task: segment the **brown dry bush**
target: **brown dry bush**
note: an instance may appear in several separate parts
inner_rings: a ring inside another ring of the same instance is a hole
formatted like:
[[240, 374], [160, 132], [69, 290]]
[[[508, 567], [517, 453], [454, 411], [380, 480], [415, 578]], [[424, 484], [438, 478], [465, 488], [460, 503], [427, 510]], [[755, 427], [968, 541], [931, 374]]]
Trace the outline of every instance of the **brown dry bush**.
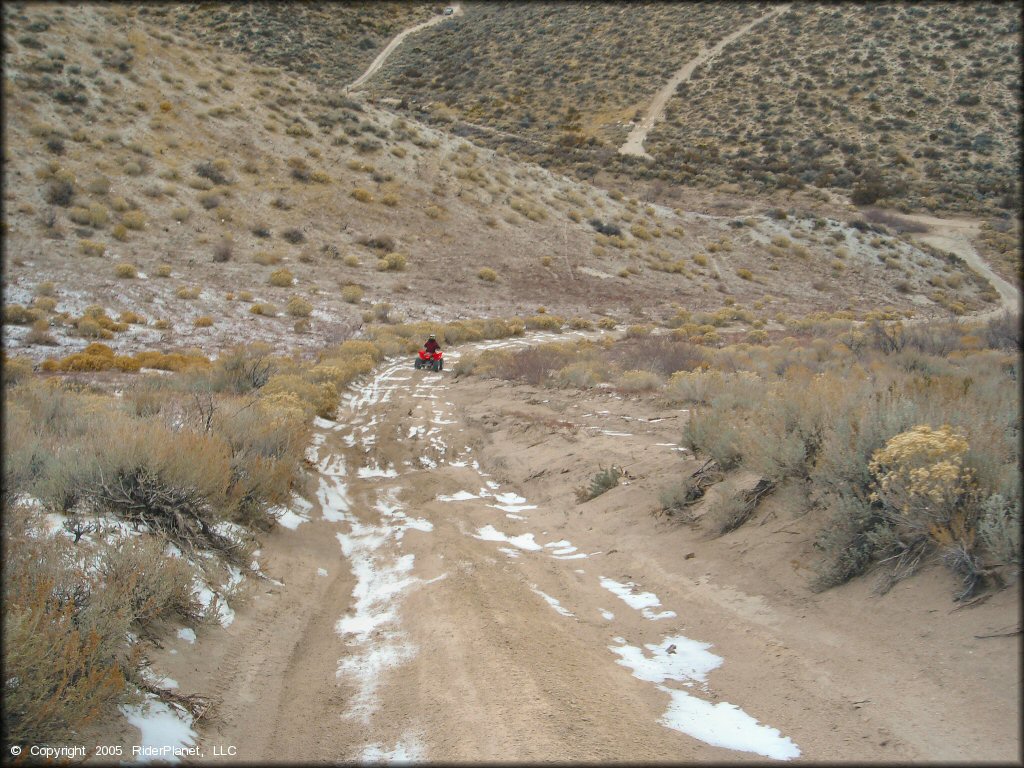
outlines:
[[[6, 614], [4, 629], [4, 667], [8, 682], [5, 691], [4, 738], [10, 741], [48, 743], [70, 738], [117, 706], [136, 700], [125, 680], [138, 680], [139, 658], [127, 641], [128, 632], [147, 632], [154, 621], [173, 616], [194, 620], [199, 610], [191, 594], [191, 569], [183, 562], [163, 555], [163, 543], [149, 536], [94, 543], [73, 543], [66, 535], [38, 535], [45, 527], [42, 517], [22, 506], [4, 507], [4, 599]], [[82, 564], [93, 558], [96, 570], [86, 571]]]
[[635, 369], [652, 371], [665, 376], [670, 376], [679, 371], [691, 371], [706, 363], [708, 356], [699, 346], [665, 336], [650, 336], [638, 338], [630, 338], [614, 345], [609, 352], [608, 358], [624, 369]]

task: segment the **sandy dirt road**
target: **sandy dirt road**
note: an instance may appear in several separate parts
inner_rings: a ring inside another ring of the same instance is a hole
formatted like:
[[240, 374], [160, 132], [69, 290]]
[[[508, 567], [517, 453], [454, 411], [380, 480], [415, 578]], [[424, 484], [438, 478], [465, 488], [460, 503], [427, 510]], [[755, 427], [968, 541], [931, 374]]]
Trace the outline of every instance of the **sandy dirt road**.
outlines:
[[390, 56], [408, 36], [440, 23], [456, 15], [461, 15], [463, 11], [460, 4], [455, 4], [451, 15], [438, 15], [425, 22], [408, 28], [397, 34], [371, 63], [367, 69], [354, 81], [345, 88], [347, 93], [358, 89], [379, 70]]
[[735, 30], [710, 48], [703, 48], [699, 54], [685, 63], [656, 94], [649, 105], [643, 118], [631, 131], [626, 141], [618, 150], [620, 154], [649, 157], [643, 146], [648, 134], [656, 122], [662, 118], [667, 103], [681, 83], [688, 81], [696, 69], [719, 55], [724, 49], [758, 25], [785, 12], [789, 8], [788, 4], [777, 6], [764, 15]]
[[[650, 513], [657, 495], [644, 478], [663, 477], [694, 463], [676, 447], [683, 411], [659, 412], [611, 394], [572, 395], [414, 370], [407, 359], [384, 364], [342, 404], [336, 421], [318, 420], [303, 522], [268, 536], [260, 562], [279, 583], [260, 582], [229, 628], [202, 628], [195, 646], [173, 642], [154, 658], [154, 668], [215, 702], [215, 714], [197, 726], [205, 759], [249, 762], [432, 761], [664, 761], [1008, 759], [1017, 754], [1014, 639], [971, 639], [1005, 621], [1018, 593], [1008, 590], [977, 609], [950, 614], [949, 590], [898, 587], [882, 602], [851, 587], [811, 596], [800, 573], [781, 558], [805, 557], [810, 544], [793, 545], [790, 533], [809, 534], [780, 510], [777, 525], [709, 543], [678, 526], [660, 525]], [[584, 505], [575, 504], [571, 490], [613, 460], [629, 470], [625, 484]], [[493, 344], [538, 343], [542, 337]]]

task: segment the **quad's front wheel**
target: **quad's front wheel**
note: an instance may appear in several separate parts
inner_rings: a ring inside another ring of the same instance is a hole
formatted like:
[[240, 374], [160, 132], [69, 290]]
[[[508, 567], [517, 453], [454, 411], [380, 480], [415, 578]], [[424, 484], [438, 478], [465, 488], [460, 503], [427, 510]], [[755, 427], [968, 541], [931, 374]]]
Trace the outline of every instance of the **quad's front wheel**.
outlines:
[[418, 370], [422, 367], [422, 361], [418, 358], [414, 363], [414, 368]]

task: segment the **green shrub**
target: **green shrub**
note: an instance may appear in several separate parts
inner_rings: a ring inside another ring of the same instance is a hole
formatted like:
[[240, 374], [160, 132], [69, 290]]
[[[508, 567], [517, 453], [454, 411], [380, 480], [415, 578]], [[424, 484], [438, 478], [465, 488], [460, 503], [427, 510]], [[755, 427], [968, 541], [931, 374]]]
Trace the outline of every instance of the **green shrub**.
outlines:
[[623, 473], [620, 467], [612, 465], [611, 467], [599, 470], [591, 479], [589, 485], [585, 487], [581, 487], [576, 490], [576, 497], [578, 502], [582, 503], [593, 499], [617, 486]]

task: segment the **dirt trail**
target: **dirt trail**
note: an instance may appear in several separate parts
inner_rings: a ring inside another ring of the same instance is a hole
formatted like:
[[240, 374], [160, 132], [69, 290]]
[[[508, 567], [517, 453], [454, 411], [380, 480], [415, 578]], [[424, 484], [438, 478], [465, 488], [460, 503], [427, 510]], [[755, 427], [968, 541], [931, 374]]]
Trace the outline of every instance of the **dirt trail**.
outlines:
[[899, 217], [921, 224], [930, 228], [927, 233], [913, 235], [913, 237], [938, 249], [953, 253], [961, 258], [972, 268], [988, 279], [1000, 296], [1000, 306], [992, 310], [969, 316], [972, 321], [991, 319], [1005, 310], [1019, 315], [1021, 311], [1021, 295], [1019, 290], [993, 270], [977, 252], [973, 244], [980, 231], [980, 221], [967, 218], [951, 218], [945, 219], [923, 214], [913, 214], [897, 213]]
[[644, 149], [644, 143], [648, 134], [656, 122], [662, 118], [667, 102], [675, 93], [678, 86], [682, 83], [689, 80], [696, 68], [706, 63], [718, 55], [726, 47], [758, 25], [787, 11], [790, 5], [786, 4], [775, 7], [763, 16], [737, 29], [710, 48], [704, 49], [695, 57], [684, 64], [655, 96], [641, 121], [632, 129], [626, 141], [618, 150], [620, 154], [647, 157], [651, 157]]
[[453, 14], [447, 16], [439, 15], [432, 18], [427, 21], [408, 28], [397, 34], [372, 62], [363, 74], [345, 88], [347, 93], [358, 89], [374, 74], [381, 68], [387, 59], [408, 36], [440, 23], [455, 15], [459, 15], [463, 13], [461, 5], [455, 3]]
[[[1016, 594], [1004, 593], [976, 610], [948, 619], [949, 596], [894, 590], [886, 604], [863, 595], [808, 595], [804, 586], [779, 587], [779, 542], [793, 539], [761, 527], [753, 539], [698, 541], [685, 529], [656, 523], [644, 477], [667, 477], [690, 461], [675, 445], [685, 411], [652, 412], [611, 393], [560, 393], [419, 371], [401, 359], [383, 365], [343, 402], [336, 421], [318, 420], [309, 458], [314, 466], [306, 521], [268, 536], [261, 561], [267, 573], [284, 583], [262, 582], [228, 628], [201, 629], [196, 647], [177, 642], [154, 658], [154, 669], [215, 700], [218, 714], [198, 727], [206, 760], [234, 745], [237, 761], [733, 761], [804, 758], [814, 760], [1005, 759], [1016, 750], [1014, 641], [969, 639], [1005, 616]], [[623, 485], [581, 507], [570, 492], [602, 462], [623, 464], [631, 472]], [[742, 562], [751, 541], [770, 542], [760, 561]], [[566, 336], [540, 336], [472, 346], [522, 345]]]

